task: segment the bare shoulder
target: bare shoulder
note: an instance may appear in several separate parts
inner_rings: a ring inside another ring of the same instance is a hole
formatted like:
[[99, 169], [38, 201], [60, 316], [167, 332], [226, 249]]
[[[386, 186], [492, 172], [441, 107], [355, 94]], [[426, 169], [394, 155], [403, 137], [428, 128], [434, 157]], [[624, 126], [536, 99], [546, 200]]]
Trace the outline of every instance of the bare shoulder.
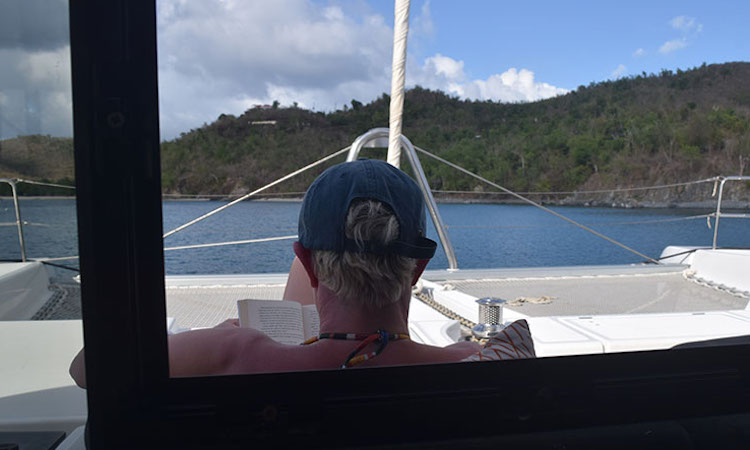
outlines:
[[258, 330], [249, 328], [229, 327], [219, 327], [209, 329], [193, 330], [169, 336], [169, 346], [170, 370], [173, 376], [189, 376], [226, 374], [234, 372], [239, 358], [251, 348], [260, 349], [268, 347], [274, 343], [267, 335]]
[[175, 345], [181, 345], [185, 344], [212, 347], [218, 344], [229, 345], [234, 345], [243, 344], [248, 342], [270, 340], [266, 334], [258, 330], [250, 328], [229, 327], [220, 326], [212, 328], [193, 330], [180, 333], [169, 336], [169, 340], [170, 348]]

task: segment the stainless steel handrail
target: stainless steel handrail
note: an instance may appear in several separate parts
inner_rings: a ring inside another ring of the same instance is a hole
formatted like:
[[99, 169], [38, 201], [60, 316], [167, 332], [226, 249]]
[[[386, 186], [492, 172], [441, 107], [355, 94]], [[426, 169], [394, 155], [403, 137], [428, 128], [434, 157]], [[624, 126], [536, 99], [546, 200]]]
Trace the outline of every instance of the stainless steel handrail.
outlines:
[[[454, 250], [448, 236], [439, 213], [433, 196], [413, 145], [405, 136], [401, 135], [400, 140], [400, 144], [405, 151], [413, 170], [418, 184], [422, 192], [429, 212], [438, 234], [439, 239], [444, 250], [448, 261], [450, 271], [458, 270], [458, 265]], [[355, 161], [358, 158], [360, 151], [363, 147], [388, 147], [389, 128], [374, 128], [359, 136], [352, 144], [347, 156], [347, 162]]]
[[15, 211], [19, 242], [21, 251], [21, 260], [25, 263], [27, 259], [26, 256], [26, 252], [23, 229], [23, 222], [21, 218], [21, 215], [19, 203], [16, 186], [16, 182], [14, 180], [5, 178], [0, 178], [0, 182], [9, 184], [11, 187]]
[[745, 214], [721, 213], [721, 209], [724, 186], [726, 181], [750, 181], [750, 176], [729, 176], [725, 177], [718, 177], [721, 179], [718, 194], [716, 211], [713, 215], [715, 216], [713, 241], [712, 245], [712, 249], [717, 249], [717, 243], [719, 224], [719, 220], [721, 216], [743, 218], [748, 216]]

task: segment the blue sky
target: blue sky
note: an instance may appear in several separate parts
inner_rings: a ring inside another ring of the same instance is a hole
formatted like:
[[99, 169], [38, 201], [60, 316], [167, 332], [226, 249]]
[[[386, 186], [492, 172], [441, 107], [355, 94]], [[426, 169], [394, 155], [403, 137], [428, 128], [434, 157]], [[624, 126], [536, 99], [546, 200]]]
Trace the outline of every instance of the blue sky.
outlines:
[[[687, 68], [706, 63], [748, 60], [750, 45], [750, 1], [580, 1], [576, 2], [548, 1], [511, 2], [505, 1], [481, 1], [413, 0], [411, 8], [412, 18], [421, 14], [426, 2], [433, 24], [432, 36], [417, 36], [410, 49], [419, 58], [425, 58], [437, 53], [464, 61], [466, 73], [472, 78], [483, 79], [512, 67], [530, 69], [538, 80], [568, 89], [609, 78], [620, 65], [626, 66], [624, 75], [657, 72], [663, 69]], [[367, 4], [382, 15], [393, 14], [390, 2], [372, 1]], [[686, 45], [670, 52], [658, 51], [667, 42], [676, 40]], [[671, 23], [677, 17], [687, 18], [681, 23]], [[686, 26], [692, 20], [692, 27]]]
[[[750, 36], [747, 22], [750, 17], [750, 1], [586, 1], [412, 0], [407, 65], [407, 87], [418, 85], [462, 98], [511, 102], [528, 102], [563, 94], [581, 85], [629, 75], [695, 67], [702, 64], [749, 60]], [[366, 103], [389, 91], [393, 28], [393, 2], [384, 0], [158, 0], [157, 7], [161, 135], [166, 140], [215, 120], [221, 114], [241, 114], [249, 108], [278, 101], [284, 106], [295, 104], [318, 111], [338, 110], [354, 99]], [[0, 4], [0, 138], [37, 133], [65, 136], [72, 135], [67, 0], [17, 0]]]
[[[406, 86], [420, 85], [463, 98], [503, 101], [532, 101], [560, 94], [589, 83], [645, 72], [700, 66], [704, 62], [748, 61], [749, 34], [746, 22], [750, 15], [750, 1], [713, 2], [685, 1], [591, 1], [577, 2], [543, 1], [514, 2], [485, 0], [481, 1], [412, 0]], [[283, 106], [296, 102], [302, 107], [327, 111], [340, 108], [354, 98], [367, 103], [390, 89], [393, 2], [381, 0], [279, 0], [254, 10], [251, 1], [211, 0], [219, 3], [202, 11], [174, 2], [182, 12], [170, 18], [169, 8], [162, 8], [160, 18], [161, 62], [173, 58], [176, 63], [162, 64], [162, 78], [176, 81], [162, 84], [162, 124], [167, 138], [188, 123], [199, 123], [202, 117], [214, 118], [219, 111], [236, 113], [251, 105], [279, 100]], [[189, 107], [200, 94], [187, 95], [191, 103], [172, 100], [182, 97], [169, 86], [191, 85], [185, 66], [186, 58], [200, 55], [205, 44], [184, 33], [191, 28], [204, 36], [207, 15], [218, 14], [231, 3], [229, 19], [220, 19], [222, 34], [241, 34], [248, 51], [236, 53], [237, 45], [223, 39], [206, 48], [205, 53], [216, 53], [216, 47], [228, 45], [233, 49], [226, 57], [248, 61], [240, 79], [231, 74], [238, 64], [226, 64], [226, 73], [213, 70], [225, 63], [214, 58], [207, 71], [229, 82], [213, 96], [228, 100], [204, 105], [205, 116], [195, 115]], [[257, 23], [263, 34], [247, 35], [247, 22]], [[251, 43], [260, 37], [269, 39], [259, 49]], [[226, 24], [241, 16], [239, 29]], [[264, 53], [271, 47], [275, 58]], [[200, 17], [191, 27], [191, 17]], [[180, 111], [181, 118], [169, 112]]]

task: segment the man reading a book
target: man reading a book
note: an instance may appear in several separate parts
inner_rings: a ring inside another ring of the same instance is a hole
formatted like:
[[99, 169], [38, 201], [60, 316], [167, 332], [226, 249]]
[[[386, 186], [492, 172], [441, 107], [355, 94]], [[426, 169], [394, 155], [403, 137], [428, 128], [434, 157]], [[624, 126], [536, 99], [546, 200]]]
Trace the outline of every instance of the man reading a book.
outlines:
[[[237, 319], [231, 319], [214, 328], [190, 331], [169, 336], [170, 373], [174, 376], [190, 376], [415, 364], [459, 361], [482, 350], [477, 343], [461, 342], [443, 348], [424, 345], [410, 340], [408, 332], [408, 314], [412, 286], [416, 283], [436, 249], [436, 243], [425, 237], [426, 224], [422, 193], [416, 183], [400, 170], [384, 162], [375, 160], [359, 160], [330, 167], [312, 183], [303, 200], [299, 220], [299, 241], [294, 244], [295, 259], [290, 274], [284, 299], [315, 305], [319, 316], [319, 331], [304, 343], [283, 344], [258, 329], [240, 327]], [[78, 382], [82, 378], [82, 361], [74, 361], [70, 372]]]

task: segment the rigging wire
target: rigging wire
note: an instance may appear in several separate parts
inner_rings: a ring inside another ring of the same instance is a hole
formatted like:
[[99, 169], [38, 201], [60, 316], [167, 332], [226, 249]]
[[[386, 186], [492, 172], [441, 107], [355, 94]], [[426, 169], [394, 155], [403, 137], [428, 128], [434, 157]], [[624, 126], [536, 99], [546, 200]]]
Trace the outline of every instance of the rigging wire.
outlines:
[[41, 262], [43, 263], [53, 261], [59, 261], [75, 259], [79, 259], [79, 256], [66, 256], [68, 257], [63, 257], [43, 258], [37, 258], [33, 260], [36, 261]]
[[35, 185], [54, 187], [70, 189], [75, 190], [76, 188], [77, 187], [67, 185], [63, 185], [59, 184], [42, 182], [35, 181], [22, 179], [16, 179], [15, 182], [18, 183], [23, 183]]
[[[268, 242], [284, 240], [297, 239], [298, 235], [288, 235], [286, 236], [280, 236], [276, 237], [252, 239], [235, 241], [229, 241], [214, 243], [198, 244], [169, 247], [165, 247], [164, 251], [182, 250], [189, 249], [204, 248], [244, 244]], [[34, 259], [37, 261], [55, 266], [57, 264], [50, 263], [50, 261], [57, 261], [73, 259], [78, 259], [78, 256], [69, 256], [71, 257], [45, 258]], [[66, 266], [59, 266], [65, 268], [69, 268]], [[74, 271], [78, 269], [70, 269]]]
[[46, 261], [39, 261], [43, 264], [72, 271], [79, 272], [80, 274], [80, 269], [75, 267], [64, 265], [53, 263]]
[[[216, 198], [220, 199], [230, 197], [233, 195], [231, 194], [188, 194], [170, 193], [166, 193], [161, 195], [162, 197], [171, 198], [192, 198], [196, 199], [211, 198]], [[259, 196], [269, 197], [280, 196], [297, 196], [301, 198], [306, 193], [303, 191], [301, 192], [283, 192], [263, 194], [259, 194]]]
[[[686, 182], [638, 187], [604, 189], [594, 190], [562, 191], [513, 191], [521, 195], [543, 195], [572, 194], [589, 194], [600, 193], [623, 192], [633, 191], [650, 190], [684, 186], [705, 183], [714, 183], [719, 177], [710, 178]], [[433, 190], [433, 192], [440, 193], [444, 193], [461, 194], [465, 193], [470, 194], [483, 194], [506, 195], [512, 195], [511, 193], [505, 192], [481, 192], [471, 191], [449, 190]]]
[[181, 250], [187, 249], [204, 248], [222, 246], [245, 244], [254, 243], [276, 241], [283, 240], [296, 239], [299, 237], [296, 235], [290, 235], [286, 236], [281, 236], [277, 237], [253, 239], [236, 241], [232, 241], [215, 243], [199, 244], [180, 246], [164, 248], [164, 251]]
[[419, 147], [413, 147], [418, 151], [457, 170], [473, 177], [507, 193], [521, 200], [585, 230], [601, 238], [643, 258], [654, 264], [660, 264], [658, 260], [652, 258], [595, 230], [550, 209], [534, 201], [512, 191], [483, 177], [440, 157], [429, 152]]
[[684, 251], [680, 252], [671, 254], [657, 258], [657, 260], [661, 261], [662, 260], [675, 257], [689, 254], [694, 252], [700, 249], [701, 248], [693, 248], [695, 249], [691, 249]]
[[[705, 214], [703, 215], [698, 215], [675, 218], [656, 219], [652, 220], [613, 222], [596, 222], [588, 223], [588, 225], [598, 225], [605, 226], [653, 224], [700, 219], [714, 216], [711, 214]], [[556, 225], [551, 224], [547, 225], [519, 225], [497, 226], [469, 225], [452, 225], [446, 226], [446, 228], [461, 229], [517, 229], [522, 228], [526, 229], [531, 228], [550, 228], [562, 226], [573, 226], [570, 224], [560, 224]]]
[[180, 231], [213, 215], [238, 203], [254, 195], [293, 177], [307, 170], [333, 158], [339, 155], [349, 151], [350, 146], [347, 146], [304, 167], [282, 177], [254, 191], [244, 195], [233, 201], [227, 204], [217, 208], [170, 231], [164, 234], [163, 239]]

